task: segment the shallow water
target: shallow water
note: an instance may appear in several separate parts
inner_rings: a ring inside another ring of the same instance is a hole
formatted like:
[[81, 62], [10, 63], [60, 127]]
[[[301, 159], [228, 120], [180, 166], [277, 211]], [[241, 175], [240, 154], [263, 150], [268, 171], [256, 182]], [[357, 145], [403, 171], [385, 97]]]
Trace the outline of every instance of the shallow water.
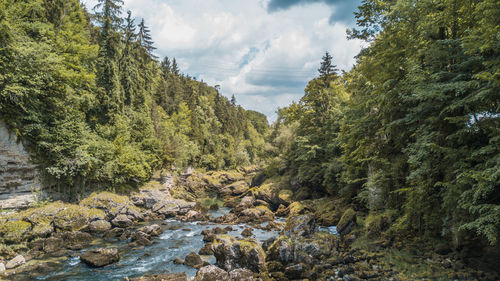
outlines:
[[[126, 245], [128, 241], [119, 241], [103, 244], [105, 242], [99, 242], [92, 247], [118, 247], [120, 254], [120, 262], [100, 269], [90, 268], [81, 262], [78, 256], [63, 258], [55, 264], [51, 273], [34, 277], [20, 275], [13, 277], [17, 280], [84, 280], [93, 281], [122, 280], [126, 277], [135, 277], [152, 274], [184, 272], [190, 277], [195, 275], [197, 270], [193, 268], [172, 263], [177, 258], [183, 259], [191, 252], [197, 252], [204, 246], [203, 237], [200, 231], [210, 228], [228, 226], [214, 224], [204, 225], [197, 222], [182, 222], [175, 220], [166, 220], [166, 225], [162, 225], [164, 233], [158, 237], [153, 239], [153, 245], [138, 249], [131, 249]], [[254, 238], [261, 242], [265, 240], [278, 235], [278, 231], [269, 231], [253, 229]], [[240, 225], [231, 225], [234, 230], [227, 233], [235, 237], [241, 237], [241, 231], [248, 226], [240, 223]], [[218, 217], [230, 211], [227, 207], [216, 211], [210, 211], [211, 216]], [[213, 265], [216, 259], [212, 256], [202, 256], [202, 258]]]

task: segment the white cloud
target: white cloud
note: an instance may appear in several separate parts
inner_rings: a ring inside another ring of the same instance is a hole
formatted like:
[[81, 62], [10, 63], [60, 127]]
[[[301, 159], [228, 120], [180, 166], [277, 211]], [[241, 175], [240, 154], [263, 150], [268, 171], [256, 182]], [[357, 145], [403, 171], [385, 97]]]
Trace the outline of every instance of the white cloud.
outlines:
[[[299, 99], [308, 81], [315, 76], [324, 52], [328, 51], [333, 54], [334, 61], [340, 69], [349, 70], [354, 63], [354, 57], [361, 49], [361, 41], [348, 41], [345, 34], [346, 26], [341, 23], [330, 24], [331, 8], [320, 1], [314, 4], [294, 6], [288, 9], [269, 13], [267, 9], [268, 0], [239, 1], [231, 0], [125, 0], [124, 10], [131, 10], [133, 16], [145, 19], [152, 32], [159, 56], [176, 57], [180, 63], [181, 71], [213, 85], [221, 84], [223, 94], [229, 97], [234, 93], [239, 104], [247, 108], [265, 113], [271, 119], [275, 119], [275, 110]], [[86, 6], [92, 6], [96, 0], [84, 0]]]

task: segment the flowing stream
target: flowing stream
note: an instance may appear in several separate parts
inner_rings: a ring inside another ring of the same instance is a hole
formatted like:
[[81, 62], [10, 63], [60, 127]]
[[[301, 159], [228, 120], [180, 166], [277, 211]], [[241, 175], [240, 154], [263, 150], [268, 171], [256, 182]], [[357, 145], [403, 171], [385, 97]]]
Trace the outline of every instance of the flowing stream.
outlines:
[[[196, 269], [180, 264], [173, 264], [176, 257], [182, 260], [191, 252], [197, 253], [204, 246], [202, 230], [217, 227], [224, 227], [228, 225], [209, 224], [194, 222], [183, 222], [171, 219], [161, 226], [164, 232], [158, 237], [153, 239], [153, 245], [138, 249], [132, 249], [127, 246], [127, 241], [104, 242], [98, 239], [91, 248], [106, 247], [115, 247], [119, 249], [120, 259], [118, 263], [97, 269], [91, 268], [80, 262], [79, 254], [85, 252], [86, 248], [79, 253], [54, 259], [48, 272], [40, 272], [38, 276], [34, 276], [32, 271], [29, 278], [26, 273], [13, 276], [15, 280], [37, 280], [82, 280], [91, 281], [122, 280], [126, 277], [137, 277], [150, 274], [185, 272], [190, 277], [196, 275]], [[278, 231], [267, 231], [253, 228], [253, 237], [261, 242], [278, 235]], [[241, 237], [241, 231], [249, 225], [243, 224], [232, 225], [233, 230], [226, 234], [236, 237]], [[216, 211], [210, 211], [211, 217], [219, 217], [230, 211], [227, 207]], [[215, 264], [215, 256], [200, 256], [207, 262]], [[50, 261], [50, 259], [43, 259], [40, 261]]]

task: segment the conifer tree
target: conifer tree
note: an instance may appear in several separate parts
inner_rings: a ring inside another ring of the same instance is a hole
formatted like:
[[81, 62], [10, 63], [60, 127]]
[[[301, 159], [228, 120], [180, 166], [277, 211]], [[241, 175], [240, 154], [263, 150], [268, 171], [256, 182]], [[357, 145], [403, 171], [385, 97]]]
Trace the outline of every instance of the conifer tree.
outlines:
[[152, 45], [154, 45], [150, 32], [149, 28], [145, 25], [145, 21], [146, 20], [142, 19], [140, 24], [139, 25], [139, 31], [137, 37], [139, 44], [144, 48], [151, 58], [157, 58], [153, 53], [153, 52], [156, 48]]
[[337, 66], [333, 64], [332, 59], [333, 59], [331, 55], [327, 52], [326, 52], [324, 56], [323, 55], [321, 65], [318, 70], [320, 77], [323, 81], [325, 85], [325, 87], [328, 87], [328, 83], [332, 80], [332, 77], [336, 77], [338, 71]]

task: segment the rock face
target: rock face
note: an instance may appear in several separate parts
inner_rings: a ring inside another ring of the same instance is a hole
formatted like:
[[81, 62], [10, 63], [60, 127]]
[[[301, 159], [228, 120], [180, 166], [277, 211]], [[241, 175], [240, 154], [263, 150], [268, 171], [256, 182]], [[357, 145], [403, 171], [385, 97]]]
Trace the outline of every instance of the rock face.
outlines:
[[117, 249], [110, 249], [101, 248], [89, 250], [80, 256], [81, 261], [91, 267], [101, 267], [118, 262], [120, 258]]
[[6, 269], [10, 269], [15, 268], [25, 263], [26, 262], [25, 258], [21, 255], [19, 255], [9, 261], [7, 263], [5, 266]]
[[222, 269], [218, 267], [213, 265], [211, 265], [200, 268], [194, 280], [197, 281], [228, 281], [229, 279], [229, 274], [225, 271]]
[[252, 239], [241, 240], [237, 240], [230, 236], [222, 235], [216, 237], [212, 245], [212, 249], [217, 260], [216, 264], [220, 267], [228, 271], [240, 268], [246, 268], [255, 272], [259, 272], [265, 270], [265, 262], [266, 256], [264, 251], [258, 242]]
[[14, 134], [9, 132], [4, 122], [0, 119], [0, 208], [5, 209], [10, 209], [25, 208], [31, 205], [35, 202], [35, 196], [32, 192], [32, 188], [36, 189], [42, 187], [39, 181], [36, 167], [30, 161], [28, 153], [25, 150], [23, 145]]

